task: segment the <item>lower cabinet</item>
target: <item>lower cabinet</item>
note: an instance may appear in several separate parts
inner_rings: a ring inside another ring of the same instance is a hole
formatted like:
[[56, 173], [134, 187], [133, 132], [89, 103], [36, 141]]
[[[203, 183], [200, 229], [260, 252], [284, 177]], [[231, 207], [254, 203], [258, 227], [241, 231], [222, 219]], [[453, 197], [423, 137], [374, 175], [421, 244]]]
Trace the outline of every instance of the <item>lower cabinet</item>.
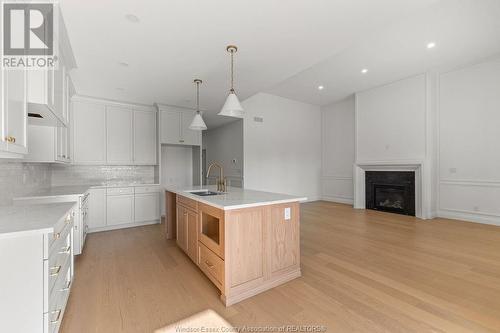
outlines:
[[0, 310], [0, 332], [31, 332], [35, 333], [58, 332], [63, 318], [70, 291], [74, 273], [73, 252], [73, 228], [75, 206], [67, 215], [61, 217], [58, 221], [54, 221], [54, 232], [44, 234], [32, 233], [0, 239], [0, 265], [5, 268], [5, 274], [0, 274], [1, 295]]
[[178, 201], [177, 204], [177, 224], [176, 228], [177, 232], [177, 243], [180, 248], [185, 251], [192, 260], [197, 263], [198, 261], [198, 215], [197, 210], [190, 207], [184, 205]]
[[160, 205], [159, 186], [155, 185], [144, 186], [126, 187], [94, 188], [90, 190], [89, 207], [89, 232], [94, 232], [115, 229], [122, 227], [132, 227], [138, 225], [160, 221]]

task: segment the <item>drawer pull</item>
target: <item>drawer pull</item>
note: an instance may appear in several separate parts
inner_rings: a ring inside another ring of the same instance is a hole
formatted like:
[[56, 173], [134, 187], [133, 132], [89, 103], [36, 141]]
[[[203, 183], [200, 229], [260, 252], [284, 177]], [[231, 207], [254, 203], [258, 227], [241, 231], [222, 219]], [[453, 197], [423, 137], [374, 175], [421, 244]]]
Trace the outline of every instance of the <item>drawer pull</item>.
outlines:
[[51, 314], [53, 315], [57, 313], [56, 319], [55, 320], [51, 320], [50, 324], [55, 324], [59, 322], [62, 310], [60, 309], [58, 310], [52, 311]]
[[55, 239], [59, 239], [61, 235], [60, 233], [55, 233], [57, 234], [54, 234], [53, 238]]
[[71, 246], [68, 246], [64, 248], [61, 248], [61, 252], [60, 250], [59, 254], [69, 254], [71, 249]]
[[213, 268], [214, 266], [215, 265], [211, 263], [207, 260], [206, 259], [205, 263], [209, 268]]
[[59, 290], [62, 292], [67, 291], [70, 289], [71, 285], [71, 281], [68, 281], [66, 287], [65, 287]]
[[50, 276], [54, 276], [58, 275], [62, 267], [60, 266], [55, 266], [50, 268], [51, 271]]

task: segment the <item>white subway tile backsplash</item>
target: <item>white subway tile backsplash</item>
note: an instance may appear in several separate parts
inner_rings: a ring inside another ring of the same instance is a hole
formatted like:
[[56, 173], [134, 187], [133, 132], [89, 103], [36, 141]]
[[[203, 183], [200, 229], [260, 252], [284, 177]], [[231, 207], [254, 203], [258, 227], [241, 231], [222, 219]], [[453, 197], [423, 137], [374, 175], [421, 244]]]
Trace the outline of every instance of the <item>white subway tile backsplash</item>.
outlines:
[[75, 166], [53, 165], [52, 168], [52, 186], [81, 185], [103, 185], [111, 183], [153, 183], [155, 179], [154, 174], [155, 176], [154, 166], [85, 166], [79, 165]]
[[12, 204], [12, 198], [29, 194], [43, 188], [51, 187], [51, 176], [52, 174], [50, 165], [38, 163], [27, 163], [7, 161], [0, 161], [0, 205], [8, 205]]

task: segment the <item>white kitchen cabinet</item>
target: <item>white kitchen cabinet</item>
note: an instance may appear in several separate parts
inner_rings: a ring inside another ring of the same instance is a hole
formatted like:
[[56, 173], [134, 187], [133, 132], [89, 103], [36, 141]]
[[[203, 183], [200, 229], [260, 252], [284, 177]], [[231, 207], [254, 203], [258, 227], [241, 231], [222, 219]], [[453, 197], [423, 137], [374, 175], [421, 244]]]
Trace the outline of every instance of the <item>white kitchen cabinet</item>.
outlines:
[[1, 129], [0, 148], [3, 152], [24, 155], [28, 153], [27, 138], [27, 73], [23, 70], [2, 70], [2, 79], [3, 99], [1, 105], [1, 115], [2, 121], [0, 121]]
[[77, 164], [106, 164], [106, 117], [105, 106], [101, 104], [74, 101], [73, 103], [72, 110], [73, 147], [74, 161]]
[[144, 111], [134, 110], [134, 149], [134, 164], [142, 164], [149, 165], [156, 164], [157, 158], [157, 138], [156, 134], [157, 130], [156, 119], [156, 112], [150, 111]]
[[182, 144], [181, 137], [181, 125], [180, 127], [181, 119], [181, 113], [177, 111], [160, 111], [160, 121], [161, 143], [164, 144]]
[[89, 189], [88, 206], [88, 225], [89, 229], [101, 228], [106, 226], [106, 220], [107, 216], [106, 211], [106, 188], [100, 188], [98, 189]]
[[129, 224], [134, 222], [134, 188], [123, 188], [118, 189], [114, 188], [115, 189], [107, 189], [107, 226], [111, 226], [123, 224]]
[[107, 106], [106, 109], [106, 123], [107, 163], [110, 164], [132, 164], [133, 160], [133, 110], [124, 108]]
[[158, 187], [136, 187], [135, 192], [135, 200], [134, 207], [135, 217], [134, 221], [137, 222], [154, 221], [160, 219], [160, 195]]
[[192, 111], [174, 107], [160, 106], [160, 140], [161, 144], [201, 145], [201, 131], [194, 131], [188, 128], [194, 116], [194, 112]]

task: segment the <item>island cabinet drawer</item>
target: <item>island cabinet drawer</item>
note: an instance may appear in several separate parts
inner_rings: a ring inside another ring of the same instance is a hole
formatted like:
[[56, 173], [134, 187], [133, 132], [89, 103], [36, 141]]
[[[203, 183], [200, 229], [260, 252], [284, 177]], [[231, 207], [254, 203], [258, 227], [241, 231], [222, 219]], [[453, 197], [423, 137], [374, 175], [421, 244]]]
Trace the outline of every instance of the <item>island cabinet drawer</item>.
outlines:
[[108, 188], [107, 191], [107, 195], [133, 195], [134, 193], [134, 188], [132, 187], [121, 187], [117, 188]]
[[198, 264], [201, 269], [218, 288], [221, 289], [223, 284], [224, 276], [224, 261], [217, 255], [200, 242], [199, 243], [199, 257]]
[[54, 227], [54, 232], [45, 236], [47, 240], [46, 242], [47, 246], [44, 250], [44, 259], [48, 259], [49, 253], [52, 253], [55, 247], [58, 247], [62, 240], [69, 232], [73, 224], [74, 218], [74, 210], [71, 210], [65, 217], [58, 221]]
[[198, 207], [198, 203], [194, 200], [188, 198], [181, 195], [177, 195], [177, 203], [181, 204], [187, 207], [188, 208], [192, 209], [195, 211], [197, 211]]

